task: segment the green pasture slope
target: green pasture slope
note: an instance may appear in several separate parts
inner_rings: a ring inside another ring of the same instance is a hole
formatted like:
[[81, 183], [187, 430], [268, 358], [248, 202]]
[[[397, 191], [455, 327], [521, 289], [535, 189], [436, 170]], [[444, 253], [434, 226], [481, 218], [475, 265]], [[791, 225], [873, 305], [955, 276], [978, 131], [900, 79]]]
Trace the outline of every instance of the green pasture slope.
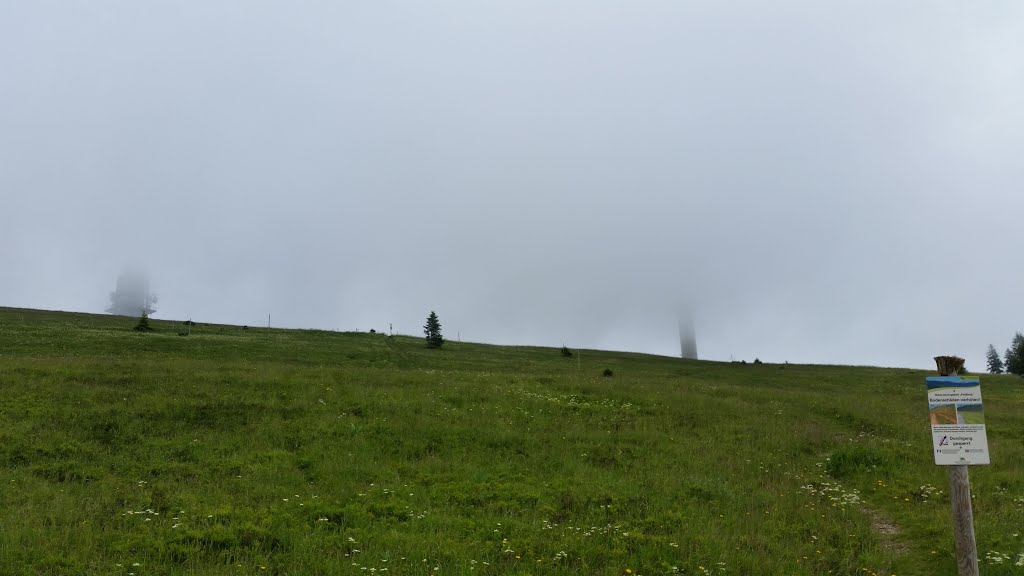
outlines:
[[[774, 575], [955, 574], [945, 470], [932, 465], [924, 372], [894, 369], [701, 362], [625, 353], [584, 351], [580, 366], [554, 349], [454, 343], [433, 351], [413, 337], [199, 325], [185, 338], [178, 323], [153, 320], [154, 334], [132, 333], [133, 319], [0, 308], [0, 574], [130, 575], [197, 574], [379, 575], [598, 574]], [[1024, 382], [1019, 377], [982, 377], [993, 466], [971, 468], [979, 551], [985, 576], [1024, 573]]]

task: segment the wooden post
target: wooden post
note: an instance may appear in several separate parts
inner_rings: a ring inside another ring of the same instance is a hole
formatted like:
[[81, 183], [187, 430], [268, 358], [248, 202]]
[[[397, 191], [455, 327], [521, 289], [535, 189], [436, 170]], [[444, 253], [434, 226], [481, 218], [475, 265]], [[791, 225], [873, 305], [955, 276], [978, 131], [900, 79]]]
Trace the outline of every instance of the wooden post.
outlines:
[[954, 465], [948, 466], [954, 537], [956, 548], [957, 563], [959, 576], [979, 576], [979, 567], [974, 530], [968, 470], [968, 465]]
[[[959, 576], [979, 576], [979, 569], [976, 542], [974, 533], [973, 516], [969, 482], [968, 465], [947, 465], [949, 477], [954, 539]], [[939, 356], [935, 359], [940, 376], [952, 376], [957, 374], [964, 364], [964, 359], [954, 356]]]

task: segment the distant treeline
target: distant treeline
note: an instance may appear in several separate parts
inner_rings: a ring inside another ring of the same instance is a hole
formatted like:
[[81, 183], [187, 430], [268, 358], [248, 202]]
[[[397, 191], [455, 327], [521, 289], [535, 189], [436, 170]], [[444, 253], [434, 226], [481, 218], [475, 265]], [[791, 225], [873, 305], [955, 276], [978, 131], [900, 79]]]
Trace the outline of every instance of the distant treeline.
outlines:
[[987, 371], [993, 374], [1009, 373], [1024, 376], [1024, 334], [1017, 332], [1013, 338], [1010, 347], [1006, 349], [1002, 359], [994, 346], [990, 344], [986, 355], [987, 359]]

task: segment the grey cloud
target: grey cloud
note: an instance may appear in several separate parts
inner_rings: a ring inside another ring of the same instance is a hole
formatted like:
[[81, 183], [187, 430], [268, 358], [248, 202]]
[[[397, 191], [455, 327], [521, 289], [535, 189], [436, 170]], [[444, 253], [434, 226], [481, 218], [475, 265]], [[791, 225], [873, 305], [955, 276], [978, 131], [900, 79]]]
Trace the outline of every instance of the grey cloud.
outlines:
[[430, 309], [437, 310], [447, 332], [487, 342], [601, 347], [678, 354], [676, 315], [681, 304], [694, 307], [703, 357], [923, 366], [937, 353], [959, 352], [978, 368], [988, 342], [1001, 346], [1022, 324], [1015, 296], [1023, 279], [1013, 264], [1020, 242], [1024, 80], [1024, 10], [1017, 3], [751, 2], [439, 2], [109, 2], [68, 6], [0, 2], [0, 68], [6, 72], [0, 103], [0, 262], [8, 275], [0, 286], [0, 304], [101, 311], [123, 267], [145, 262], [161, 300], [156, 316], [258, 324], [270, 313], [278, 326], [417, 331]]

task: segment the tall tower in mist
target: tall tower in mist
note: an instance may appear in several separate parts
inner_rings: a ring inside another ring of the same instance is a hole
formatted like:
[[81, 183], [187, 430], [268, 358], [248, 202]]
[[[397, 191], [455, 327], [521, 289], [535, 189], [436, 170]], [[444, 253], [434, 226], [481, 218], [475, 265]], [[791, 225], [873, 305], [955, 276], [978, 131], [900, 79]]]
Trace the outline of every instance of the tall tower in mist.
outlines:
[[132, 268], [127, 270], [118, 277], [115, 290], [110, 295], [111, 304], [106, 311], [114, 315], [129, 316], [138, 316], [142, 314], [152, 314], [155, 310], [155, 306], [158, 297], [150, 291], [150, 284], [148, 275], [142, 269]]
[[681, 358], [698, 360], [697, 343], [693, 318], [692, 314], [685, 314], [680, 316], [679, 327], [679, 331]]

